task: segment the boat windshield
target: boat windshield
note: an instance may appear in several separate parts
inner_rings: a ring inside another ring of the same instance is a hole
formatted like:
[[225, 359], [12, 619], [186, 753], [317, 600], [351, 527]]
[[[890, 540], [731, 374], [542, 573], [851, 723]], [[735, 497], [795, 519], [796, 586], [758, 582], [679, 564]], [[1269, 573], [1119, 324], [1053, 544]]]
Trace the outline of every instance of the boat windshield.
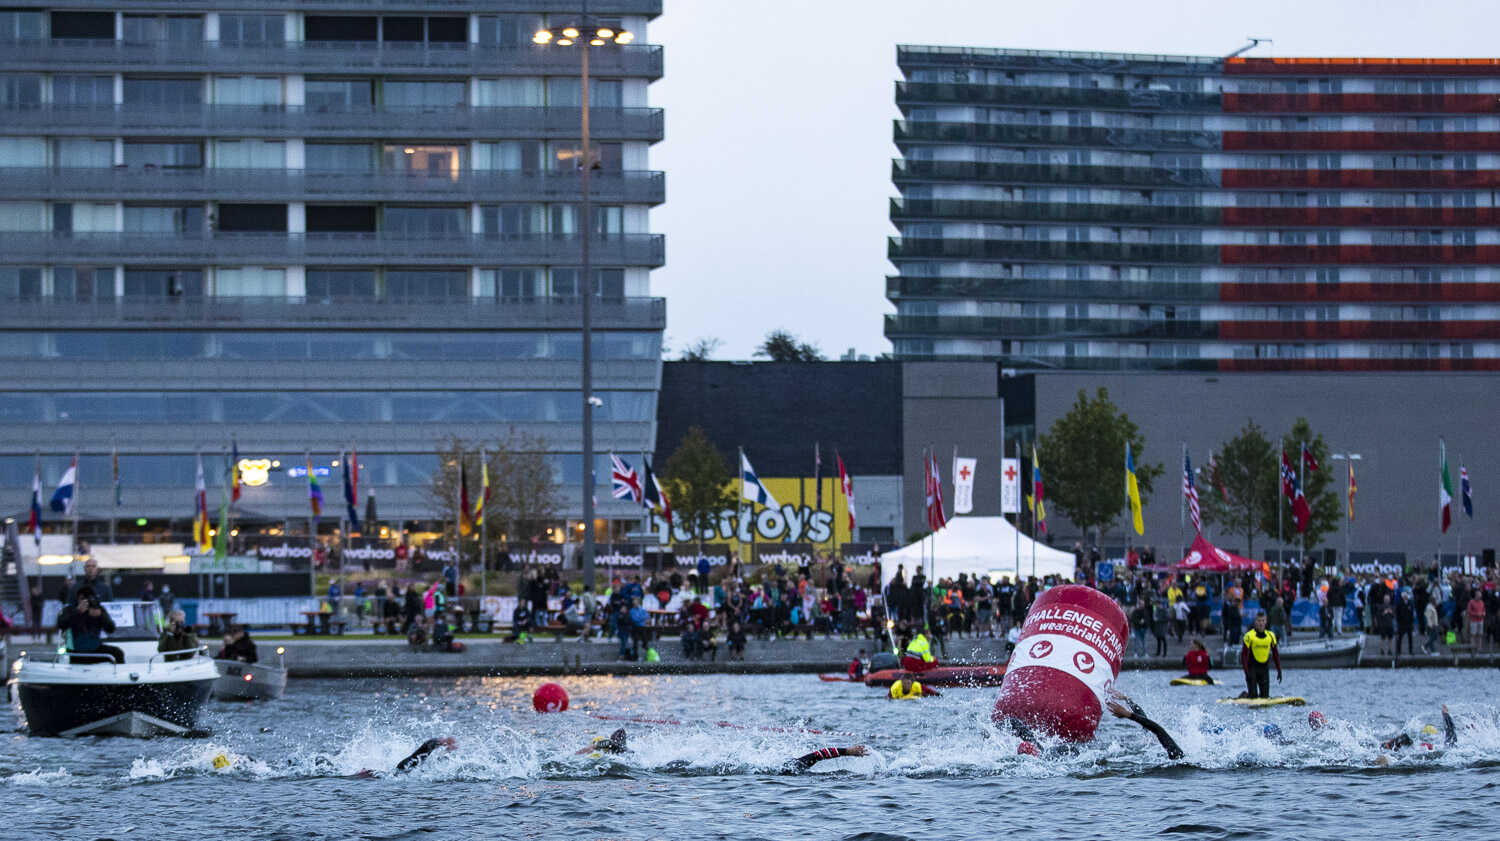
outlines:
[[116, 630], [106, 636], [112, 640], [156, 640], [165, 622], [157, 602], [136, 602], [114, 601], [101, 604], [116, 624]]

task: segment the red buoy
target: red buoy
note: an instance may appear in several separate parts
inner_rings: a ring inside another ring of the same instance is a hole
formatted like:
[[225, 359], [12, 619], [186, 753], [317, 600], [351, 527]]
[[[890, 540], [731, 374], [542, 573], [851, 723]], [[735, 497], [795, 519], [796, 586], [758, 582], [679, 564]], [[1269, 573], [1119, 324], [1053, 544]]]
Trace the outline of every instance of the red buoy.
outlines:
[[1077, 743], [1092, 740], [1102, 715], [1105, 696], [1118, 676], [1129, 631], [1126, 615], [1115, 601], [1092, 587], [1064, 584], [1040, 594], [1027, 614], [991, 717], [1000, 725], [1012, 720], [1034, 731]]
[[541, 713], [566, 711], [569, 705], [569, 697], [565, 689], [557, 683], [549, 682], [541, 685], [534, 691], [532, 699], [534, 711]]

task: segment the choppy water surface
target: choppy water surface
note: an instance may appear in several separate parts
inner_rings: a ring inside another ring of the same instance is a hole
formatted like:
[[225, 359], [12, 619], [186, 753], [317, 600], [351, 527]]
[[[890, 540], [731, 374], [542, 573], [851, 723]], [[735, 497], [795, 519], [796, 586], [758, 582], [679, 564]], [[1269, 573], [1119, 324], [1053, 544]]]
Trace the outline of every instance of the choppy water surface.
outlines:
[[[574, 709], [545, 717], [529, 710], [534, 679], [294, 681], [282, 701], [254, 706], [211, 701], [203, 722], [214, 735], [196, 740], [46, 739], [26, 737], [18, 703], [0, 707], [0, 809], [7, 838], [152, 839], [215, 837], [308, 839], [589, 838], [752, 839], [978, 839], [1044, 837], [1180, 839], [1406, 837], [1493, 838], [1500, 813], [1500, 713], [1493, 699], [1496, 674], [1481, 670], [1289, 671], [1282, 692], [1309, 697], [1311, 706], [1253, 711], [1213, 703], [1231, 688], [1168, 688], [1166, 673], [1127, 673], [1120, 685], [1177, 737], [1188, 757], [1169, 763], [1155, 741], [1134, 724], [1109, 720], [1096, 743], [1075, 756], [1042, 759], [1016, 755], [1016, 740], [988, 723], [996, 689], [958, 690], [919, 702], [892, 702], [860, 685], [819, 683], [813, 676], [724, 676], [567, 679]], [[1439, 754], [1410, 750], [1386, 767], [1372, 766], [1380, 739], [1438, 721], [1441, 702], [1447, 702], [1458, 724], [1460, 745]], [[362, 769], [388, 771], [421, 740], [452, 734], [459, 746], [403, 777], [351, 778]], [[869, 744], [871, 756], [827, 761], [802, 776], [779, 774], [783, 761], [823, 745]], [[632, 751], [602, 760], [574, 752], [619, 725], [628, 728]], [[1316, 734], [1306, 726], [1306, 711], [1317, 708], [1335, 724]], [[1269, 742], [1260, 731], [1275, 722], [1292, 744]], [[234, 759], [230, 770], [212, 768], [219, 753]], [[652, 723], [605, 720], [602, 716], [651, 719]]]

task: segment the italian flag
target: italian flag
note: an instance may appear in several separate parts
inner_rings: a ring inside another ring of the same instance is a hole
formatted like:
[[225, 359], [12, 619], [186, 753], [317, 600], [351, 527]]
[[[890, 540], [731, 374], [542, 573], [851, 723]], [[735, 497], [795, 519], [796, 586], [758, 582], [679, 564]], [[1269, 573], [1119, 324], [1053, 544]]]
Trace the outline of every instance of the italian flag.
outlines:
[[1440, 438], [1440, 483], [1439, 492], [1441, 532], [1446, 532], [1451, 524], [1451, 510], [1452, 488], [1446, 458], [1446, 449], [1445, 442]]

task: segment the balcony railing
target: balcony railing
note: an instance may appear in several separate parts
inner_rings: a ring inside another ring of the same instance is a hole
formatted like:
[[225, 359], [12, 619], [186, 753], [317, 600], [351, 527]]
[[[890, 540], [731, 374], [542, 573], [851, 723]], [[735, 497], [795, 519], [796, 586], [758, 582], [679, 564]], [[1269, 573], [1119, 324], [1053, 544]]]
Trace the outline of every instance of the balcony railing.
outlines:
[[1217, 338], [1218, 326], [1213, 322], [1135, 319], [951, 316], [886, 315], [884, 333], [889, 338], [954, 336], [971, 337], [1034, 338], [1209, 339]]
[[[169, 263], [200, 265], [277, 265], [289, 262], [319, 261], [349, 265], [439, 265], [456, 264], [531, 265], [578, 259], [579, 237], [564, 235], [401, 235], [374, 233], [240, 233], [220, 232], [209, 235], [173, 233], [96, 233], [0, 232], [0, 259], [6, 262]], [[620, 234], [592, 238], [590, 248], [594, 264], [657, 267], [664, 265], [664, 238], [654, 234]]]
[[926, 122], [895, 120], [894, 140], [899, 144], [905, 141], [953, 142], [966, 144], [987, 143], [1097, 147], [1139, 150], [1199, 151], [1216, 151], [1222, 147], [1222, 134], [1216, 131], [1170, 130], [1151, 130], [1097, 127], [947, 122]]
[[[403, 14], [422, 14], [440, 12], [468, 12], [485, 14], [538, 12], [547, 13], [578, 14], [579, 6], [578, 0], [298, 0], [296, 7], [297, 12], [330, 11], [364, 13], [393, 11]], [[82, 9], [176, 11], [201, 11], [204, 7], [203, 0], [76, 0], [68, 7]], [[634, 14], [655, 17], [662, 13], [662, 0], [594, 0], [589, 6], [589, 11], [596, 15]], [[285, 12], [289, 7], [286, 0], [236, 0], [235, 10]], [[49, 8], [57, 5], [49, 0], [7, 0], [7, 8]]]
[[[265, 329], [283, 325], [312, 324], [336, 325], [346, 328], [407, 328], [436, 325], [470, 328], [577, 328], [581, 323], [581, 305], [577, 298], [427, 298], [403, 297], [386, 300], [356, 298], [158, 296], [131, 296], [82, 300], [46, 297], [0, 299], [0, 328], [11, 329], [44, 324], [55, 329], [96, 325], [156, 325], [177, 329], [240, 325]], [[661, 298], [594, 298], [591, 319], [597, 329], [664, 329], [666, 322], [666, 301]]]
[[[501, 201], [576, 201], [581, 191], [580, 178], [577, 172], [464, 170], [449, 174], [271, 169], [172, 168], [144, 167], [82, 168], [17, 168], [0, 166], [0, 188], [7, 199], [156, 199], [355, 200], [400, 201], [422, 200], [478, 202]], [[591, 174], [591, 195], [596, 202], [657, 205], [665, 200], [664, 173], [652, 171], [602, 171]]]
[[[575, 52], [531, 45], [499, 46], [464, 43], [416, 43], [356, 41], [298, 41], [281, 44], [245, 44], [211, 41], [175, 42], [138, 42], [86, 39], [45, 39], [37, 40], [0, 40], [0, 70], [52, 70], [64, 65], [75, 70], [126, 70], [221, 72], [240, 70], [256, 72], [426, 73], [439, 74], [529, 75], [577, 73], [578, 58]], [[634, 44], [598, 50], [591, 56], [592, 71], [601, 75], [659, 79], [663, 71], [662, 47], [656, 45]]]
[[1219, 94], [1193, 93], [1139, 89], [1120, 90], [1003, 84], [899, 82], [896, 88], [896, 100], [898, 105], [975, 103], [973, 104], [1142, 110], [1155, 111], [1219, 113], [1220, 108]]
[[944, 257], [959, 257], [1000, 260], [1031, 260], [1123, 263], [1219, 264], [1219, 246], [1142, 243], [1085, 242], [1077, 241], [1037, 241], [990, 239], [893, 237], [889, 239], [888, 258], [893, 259]]
[[898, 183], [927, 180], [977, 181], [985, 183], [1013, 184], [1020, 183], [1052, 186], [1074, 184], [1157, 187], [1192, 187], [1219, 188], [1219, 172], [1196, 167], [1170, 168], [1103, 166], [1059, 164], [988, 163], [960, 161], [926, 161], [897, 159], [893, 162], [892, 179]]
[[894, 221], [945, 220], [966, 219], [1065, 222], [1095, 222], [1119, 224], [1154, 224], [1158, 225], [1223, 226], [1222, 209], [1216, 207], [1062, 203], [893, 198], [890, 203], [890, 218]]
[[1220, 284], [1196, 282], [1076, 280], [1065, 279], [1002, 278], [916, 277], [887, 276], [886, 295], [891, 300], [914, 299], [952, 299], [1006, 301], [1054, 301], [1128, 302], [1217, 303], [1220, 299]]
[[[237, 105], [194, 105], [176, 106], [133, 103], [109, 106], [76, 107], [47, 105], [32, 107], [0, 106], [0, 134], [71, 134], [115, 132], [137, 135], [178, 135], [182, 134], [343, 137], [398, 136], [405, 138], [450, 138], [481, 135], [494, 138], [577, 138], [581, 109], [564, 107], [400, 107], [356, 108], [327, 106]], [[591, 132], [596, 140], [661, 140], [663, 135], [663, 111], [652, 108], [590, 108]]]
[[[895, 353], [895, 357], [902, 361], [975, 361], [999, 363], [1004, 369], [1022, 371], [1181, 371], [1210, 372], [1219, 370], [1220, 361], [1216, 359], [1155, 357], [1083, 356], [1005, 354], [988, 355], [960, 354], [941, 354], [935, 353]], [[1293, 363], [1282, 361], [1288, 370]], [[1269, 366], [1266, 370], [1285, 370]]]

